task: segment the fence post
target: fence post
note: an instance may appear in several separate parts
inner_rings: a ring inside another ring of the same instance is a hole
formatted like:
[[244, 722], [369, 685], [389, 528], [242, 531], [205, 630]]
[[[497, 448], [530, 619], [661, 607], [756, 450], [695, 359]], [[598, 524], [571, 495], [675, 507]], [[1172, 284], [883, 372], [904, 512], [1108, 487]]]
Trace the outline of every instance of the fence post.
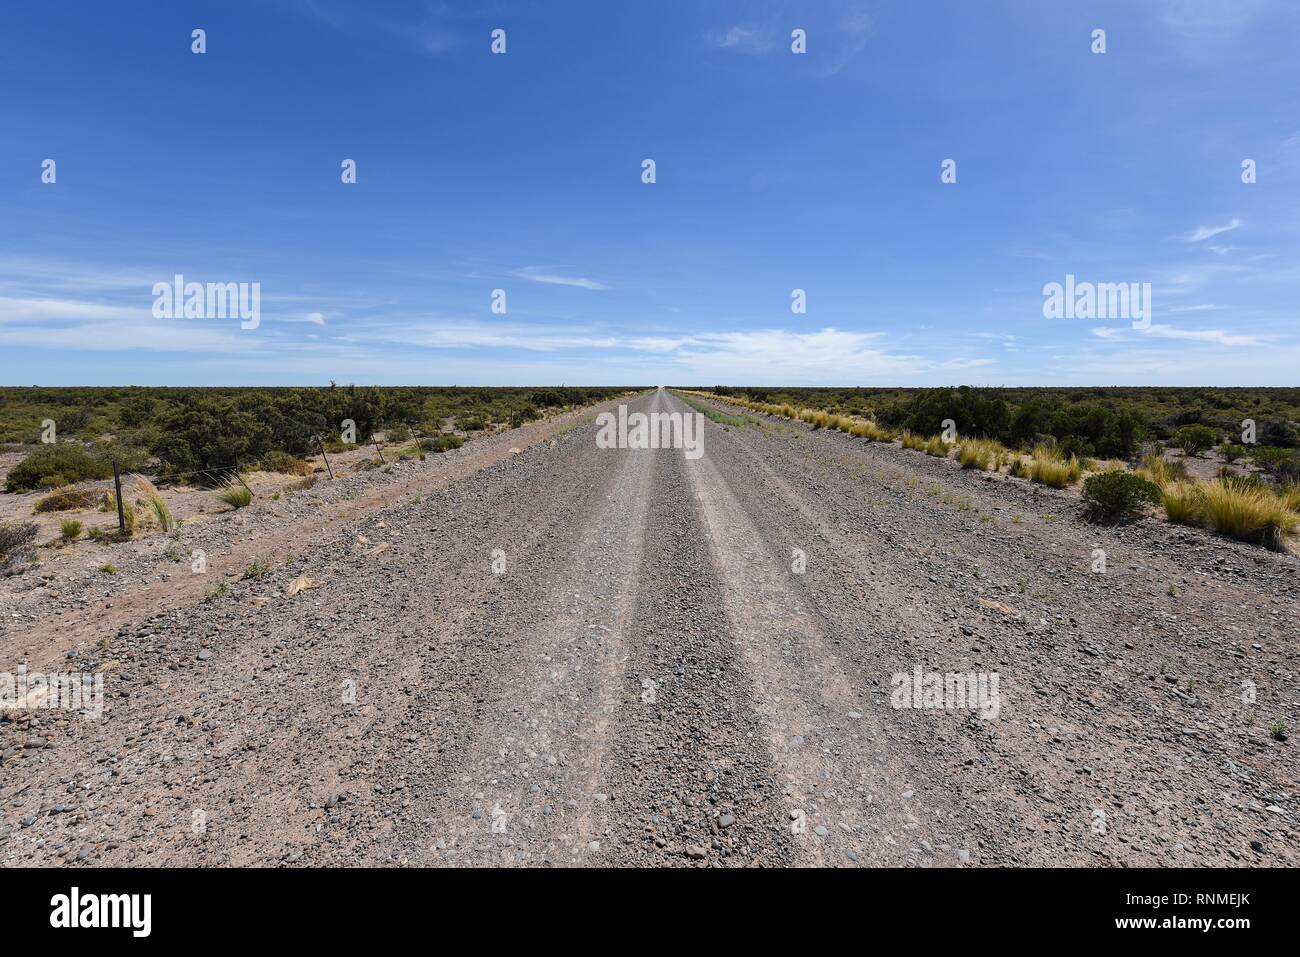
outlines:
[[326, 465], [330, 480], [334, 478], [330, 464], [323, 445], [323, 438], [318, 434], [318, 443], [322, 457]]
[[124, 512], [121, 483], [118, 464], [114, 459], [113, 464], [113, 468], [118, 517], [119, 521], [119, 532], [121, 536], [125, 537], [126, 533], [126, 526]]
[[386, 461], [383, 456], [381, 448], [376, 438], [372, 432], [372, 442], [380, 458], [381, 464], [386, 464]]

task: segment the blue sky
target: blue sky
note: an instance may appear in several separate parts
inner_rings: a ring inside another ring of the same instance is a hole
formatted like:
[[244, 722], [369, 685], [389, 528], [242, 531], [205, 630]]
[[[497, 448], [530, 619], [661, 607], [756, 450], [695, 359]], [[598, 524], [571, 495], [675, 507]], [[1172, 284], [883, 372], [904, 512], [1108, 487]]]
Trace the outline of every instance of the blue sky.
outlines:
[[[1297, 384], [1300, 345], [1300, 5], [1282, 0], [1148, 0], [1144, 2], [561, 2], [405, 3], [350, 0], [9, 4], [0, 42], [0, 338], [3, 384], [600, 384]], [[1044, 319], [1043, 286], [1069, 274], [1082, 281], [1151, 283], [1153, 320], [1145, 331], [1121, 320]], [[189, 281], [261, 283], [261, 325], [246, 331], [235, 319], [155, 319], [152, 287], [180, 273]], [[492, 29], [506, 30], [507, 54], [490, 53]], [[807, 54], [792, 54], [790, 32], [806, 30]], [[791, 313], [794, 288], [807, 290], [807, 314]], [[192, 29], [207, 31], [207, 53], [191, 53]], [[357, 183], [340, 182], [342, 160], [357, 161]], [[942, 160], [957, 161], [957, 183], [940, 182]], [[1258, 183], [1242, 184], [1241, 162], [1256, 160]], [[657, 183], [641, 182], [643, 159], [655, 159]], [[40, 182], [45, 158], [56, 160], [57, 182]], [[490, 311], [496, 288], [506, 290], [507, 314]], [[1106, 30], [1106, 53], [1090, 52], [1095, 28]]]

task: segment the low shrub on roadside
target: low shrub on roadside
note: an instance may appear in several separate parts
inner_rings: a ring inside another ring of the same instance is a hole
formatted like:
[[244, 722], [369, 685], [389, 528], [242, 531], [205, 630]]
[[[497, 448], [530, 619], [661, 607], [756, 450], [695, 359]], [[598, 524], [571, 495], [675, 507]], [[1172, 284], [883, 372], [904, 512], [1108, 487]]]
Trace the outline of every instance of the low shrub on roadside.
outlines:
[[461, 436], [449, 433], [445, 433], [432, 437], [421, 439], [419, 443], [420, 448], [428, 452], [440, 453], [461, 447], [464, 443], [465, 439]]
[[102, 498], [103, 492], [97, 489], [77, 489], [65, 488], [56, 491], [40, 499], [35, 503], [34, 512], [41, 513], [89, 508], [97, 505]]
[[261, 458], [260, 466], [263, 470], [285, 474], [304, 476], [312, 473], [313, 467], [311, 463], [301, 458], [282, 451], [272, 451]]
[[0, 523], [0, 571], [8, 571], [11, 566], [32, 555], [30, 544], [35, 538], [38, 532], [38, 526], [35, 522], [12, 523]]
[[79, 520], [66, 520], [61, 523], [61, 538], [64, 543], [71, 542], [80, 536], [83, 530], [83, 525]]
[[7, 492], [31, 491], [40, 488], [54, 488], [86, 480], [109, 478], [112, 474], [111, 461], [78, 443], [61, 442], [41, 446], [32, 451], [7, 474], [5, 488]]
[[1116, 518], [1137, 514], [1144, 504], [1157, 504], [1162, 500], [1159, 487], [1147, 480], [1131, 473], [1120, 471], [1109, 471], [1089, 476], [1084, 482], [1082, 495], [1090, 510], [1095, 516], [1105, 518]]
[[951, 450], [951, 445], [943, 440], [940, 436], [935, 436], [926, 441], [922, 449], [927, 455], [946, 458]]

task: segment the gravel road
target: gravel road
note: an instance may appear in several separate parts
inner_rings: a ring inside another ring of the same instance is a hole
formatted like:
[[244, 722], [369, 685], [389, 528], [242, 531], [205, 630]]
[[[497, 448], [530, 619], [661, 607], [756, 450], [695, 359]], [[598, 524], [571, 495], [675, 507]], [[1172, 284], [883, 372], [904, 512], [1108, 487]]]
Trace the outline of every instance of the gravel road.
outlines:
[[[590, 415], [531, 432], [516, 452], [477, 443], [386, 480], [390, 485], [282, 516], [273, 566], [214, 595], [198, 583], [122, 596], [115, 616], [67, 606], [54, 626], [29, 602], [21, 634], [8, 624], [3, 653], [64, 671], [102, 671], [106, 709], [100, 719], [44, 708], [0, 720], [0, 864], [610, 866], [1300, 865], [1300, 769], [1294, 737], [1275, 732], [1300, 714], [1300, 560], [1150, 520], [1109, 528], [1084, 522], [1076, 496], [960, 469], [954, 462], [750, 413], [744, 426], [703, 423], [703, 452], [599, 448]], [[661, 390], [627, 402], [633, 410], [693, 414], [678, 396]]]

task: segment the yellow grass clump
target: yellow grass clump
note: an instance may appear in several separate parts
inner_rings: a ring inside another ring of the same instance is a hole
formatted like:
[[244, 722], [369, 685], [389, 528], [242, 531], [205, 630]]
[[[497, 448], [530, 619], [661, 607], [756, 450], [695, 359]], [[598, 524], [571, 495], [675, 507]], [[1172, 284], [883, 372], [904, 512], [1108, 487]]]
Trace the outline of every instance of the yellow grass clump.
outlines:
[[1300, 524], [1300, 517], [1288, 508], [1283, 497], [1267, 487], [1215, 481], [1198, 486], [1202, 520], [1206, 526], [1215, 531], [1238, 540], [1258, 544], [1275, 549], [1285, 548], [1285, 539], [1294, 534]]
[[1071, 456], [1066, 460], [1054, 446], [1039, 445], [1034, 449], [1032, 462], [1028, 468], [1028, 475], [1031, 480], [1054, 488], [1064, 488], [1078, 480], [1083, 472], [1077, 457]]
[[963, 469], [976, 469], [984, 471], [997, 471], [1008, 451], [999, 441], [986, 439], [967, 439], [962, 441], [958, 449], [957, 458]]

